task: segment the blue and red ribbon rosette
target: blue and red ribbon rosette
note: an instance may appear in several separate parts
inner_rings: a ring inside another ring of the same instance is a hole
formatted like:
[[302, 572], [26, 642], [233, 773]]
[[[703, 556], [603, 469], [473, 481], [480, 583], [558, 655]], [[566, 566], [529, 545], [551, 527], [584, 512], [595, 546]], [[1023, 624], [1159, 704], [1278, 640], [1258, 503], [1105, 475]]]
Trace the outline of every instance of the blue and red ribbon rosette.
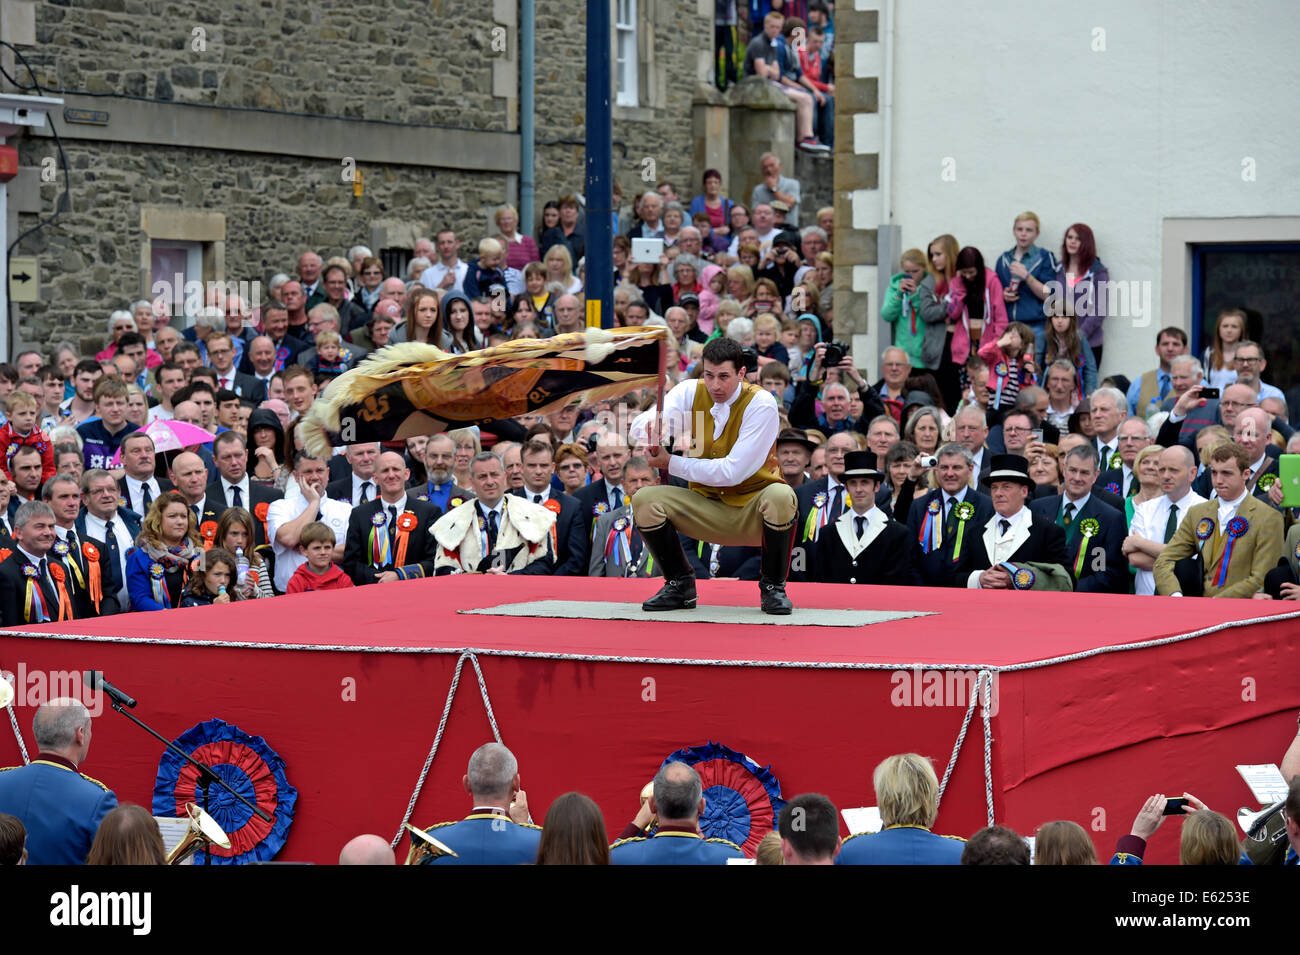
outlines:
[[682, 762], [692, 766], [701, 776], [706, 809], [700, 818], [700, 826], [705, 838], [724, 838], [741, 847], [747, 856], [753, 857], [763, 836], [776, 828], [778, 816], [786, 801], [781, 794], [780, 781], [770, 772], [770, 766], [761, 766], [749, 757], [721, 744], [710, 742], [705, 745], [683, 748], [670, 755], [663, 763]]
[[[271, 860], [282, 849], [293, 819], [298, 791], [287, 780], [283, 759], [259, 736], [253, 736], [220, 719], [212, 719], [192, 727], [173, 742], [193, 758], [207, 764], [237, 792], [271, 816], [270, 822], [263, 821], [217, 783], [209, 786], [207, 811], [230, 838], [231, 849], [211, 846], [213, 864], [233, 865]], [[168, 749], [160, 760], [151, 812], [157, 816], [184, 816], [186, 803], [194, 802], [203, 807], [202, 792], [197, 789], [198, 770]]]

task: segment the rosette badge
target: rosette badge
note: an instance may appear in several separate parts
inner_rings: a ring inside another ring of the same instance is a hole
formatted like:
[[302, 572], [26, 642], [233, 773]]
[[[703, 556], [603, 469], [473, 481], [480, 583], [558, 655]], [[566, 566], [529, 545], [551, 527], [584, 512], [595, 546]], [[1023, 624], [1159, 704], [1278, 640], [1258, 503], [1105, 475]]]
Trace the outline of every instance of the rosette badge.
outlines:
[[1013, 587], [1018, 590], [1028, 590], [1033, 589], [1036, 578], [1034, 571], [1027, 567], [1022, 567], [1017, 570], [1012, 579]]

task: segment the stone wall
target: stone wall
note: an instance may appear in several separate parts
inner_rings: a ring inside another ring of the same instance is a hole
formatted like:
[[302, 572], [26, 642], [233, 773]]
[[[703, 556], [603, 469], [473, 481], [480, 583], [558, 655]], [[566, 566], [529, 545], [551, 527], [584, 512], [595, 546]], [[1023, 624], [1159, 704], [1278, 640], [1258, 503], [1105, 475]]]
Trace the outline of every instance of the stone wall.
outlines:
[[[91, 105], [122, 113], [123, 97], [158, 102], [160, 115], [180, 104], [319, 116], [443, 127], [448, 137], [517, 129], [517, 71], [502, 82], [502, 58], [517, 64], [516, 4], [495, 0], [466, 4], [363, 0], [359, 3], [226, 0], [217, 5], [164, 0], [48, 0], [36, 6], [37, 46], [23, 49], [45, 87], [55, 92], [105, 94]], [[464, 258], [487, 231], [491, 208], [517, 193], [517, 176], [464, 163], [459, 169], [428, 165], [428, 160], [365, 164], [364, 195], [355, 199], [335, 160], [303, 158], [310, 145], [261, 140], [228, 149], [191, 148], [171, 140], [161, 117], [156, 145], [115, 140], [112, 122], [99, 138], [73, 138], [57, 112], [69, 166], [70, 209], [14, 250], [40, 260], [42, 301], [19, 309], [21, 344], [101, 335], [109, 313], [144, 294], [142, 208], [148, 205], [215, 212], [225, 215], [224, 280], [262, 280], [292, 268], [302, 247], [339, 255], [354, 243], [371, 244], [374, 225], [393, 237], [429, 234], [446, 223], [459, 228]], [[642, 107], [615, 111], [613, 169], [627, 196], [667, 178], [693, 196], [691, 101], [702, 61], [712, 48], [711, 9], [701, 14], [699, 0], [663, 0], [642, 4]], [[580, 0], [548, 0], [536, 10], [536, 204], [583, 187], [585, 143], [585, 3]], [[18, 139], [21, 167], [36, 167], [56, 153], [49, 138]], [[63, 187], [62, 175], [40, 187], [40, 216], [48, 215]], [[36, 213], [23, 205], [18, 230], [35, 225]]]

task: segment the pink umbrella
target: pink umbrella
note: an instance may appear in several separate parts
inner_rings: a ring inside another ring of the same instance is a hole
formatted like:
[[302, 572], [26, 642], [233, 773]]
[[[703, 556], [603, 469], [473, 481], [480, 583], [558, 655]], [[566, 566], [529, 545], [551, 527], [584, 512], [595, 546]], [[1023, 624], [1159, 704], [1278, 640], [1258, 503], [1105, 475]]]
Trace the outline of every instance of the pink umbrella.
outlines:
[[[201, 427], [180, 421], [159, 419], [150, 423], [143, 431], [150, 436], [154, 443], [156, 453], [179, 451], [195, 445], [211, 442], [214, 436]], [[121, 452], [119, 447], [110, 464], [115, 467], [119, 465]]]

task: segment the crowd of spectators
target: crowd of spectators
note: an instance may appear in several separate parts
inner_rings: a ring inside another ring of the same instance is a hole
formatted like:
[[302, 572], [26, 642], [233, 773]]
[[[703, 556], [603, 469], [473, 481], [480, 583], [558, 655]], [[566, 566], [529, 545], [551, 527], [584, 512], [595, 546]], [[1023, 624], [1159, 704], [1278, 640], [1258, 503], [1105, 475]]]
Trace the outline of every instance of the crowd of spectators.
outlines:
[[[880, 828], [841, 839], [840, 813], [828, 797], [812, 792], [789, 798], [749, 859], [737, 844], [708, 835], [706, 794], [698, 771], [686, 762], [666, 762], [640, 793], [640, 805], [611, 845], [602, 809], [586, 795], [572, 791], [554, 798], [540, 826], [534, 822], [515, 754], [498, 742], [479, 747], [469, 759], [464, 783], [470, 806], [467, 816], [426, 828], [435, 841], [410, 857], [425, 864], [654, 865], [994, 865], [1096, 865], [1099, 861], [1094, 841], [1083, 827], [1073, 820], [1045, 821], [1034, 833], [1033, 844], [1005, 825], [991, 825], [965, 837], [934, 832], [940, 801], [940, 783], [930, 759], [912, 752], [889, 756], [876, 766], [871, 779]], [[75, 772], [90, 750], [91, 718], [80, 701], [56, 698], [38, 709], [32, 726], [41, 752], [33, 764], [0, 776], [0, 864], [148, 865], [164, 863], [164, 846], [158, 827], [146, 808], [118, 802], [108, 787]], [[1231, 821], [1188, 792], [1172, 802], [1161, 792], [1144, 801], [1129, 832], [1119, 837], [1110, 865], [1141, 865], [1156, 832], [1167, 819], [1180, 820], [1179, 859], [1181, 865], [1297, 864], [1300, 847], [1300, 734], [1282, 757], [1281, 769], [1290, 791], [1280, 805], [1285, 834], [1269, 857], [1245, 852]], [[392, 865], [396, 860], [388, 842], [375, 834], [362, 834], [344, 844], [338, 862], [345, 865]], [[58, 798], [32, 800], [38, 790]]]
[[[1282, 452], [1300, 450], [1282, 390], [1262, 379], [1268, 363], [1242, 309], [1224, 309], [1202, 358], [1189, 354], [1187, 333], [1173, 326], [1156, 333], [1153, 369], [1099, 379], [1107, 279], [1089, 226], [1072, 223], [1056, 253], [1039, 245], [1039, 217], [1027, 211], [1013, 220], [1014, 246], [992, 261], [948, 234], [903, 253], [880, 314], [894, 329], [875, 378], [835, 333], [832, 292], [834, 221], [828, 208], [798, 232], [800, 187], [768, 153], [749, 207], [726, 197], [720, 173], [709, 169], [688, 206], [670, 182], [637, 197], [628, 230], [615, 241], [614, 324], [666, 326], [671, 348], [667, 385], [700, 372], [703, 344], [722, 335], [744, 346], [747, 376], [780, 402], [779, 468], [798, 496], [802, 581], [1300, 599], [1300, 525], [1280, 475]], [[382, 447], [357, 444], [320, 461], [304, 448], [296, 424], [330, 382], [385, 344], [420, 341], [453, 353], [584, 329], [583, 232], [578, 199], [563, 196], [531, 237], [519, 233], [517, 211], [503, 205], [467, 262], [454, 229], [417, 241], [406, 278], [386, 275], [382, 261], [361, 245], [327, 261], [307, 250], [255, 309], [236, 296], [213, 297], [178, 329], [164, 301], [141, 301], [109, 315], [103, 349], [89, 356], [67, 341], [17, 354], [0, 368], [0, 621], [7, 625], [214, 603], [476, 570], [583, 576], [642, 576], [656, 572], [626, 511], [637, 488], [665, 479], [643, 461], [650, 448], [630, 424], [654, 399], [648, 392]], [[450, 514], [470, 502], [516, 551], [485, 535], [472, 563], [438, 564], [438, 526], [459, 541], [468, 525]], [[757, 549], [691, 541], [697, 577], [754, 579]], [[632, 262], [631, 237], [663, 240], [658, 262]], [[866, 451], [870, 467], [846, 477], [846, 455]], [[550, 546], [524, 545], [550, 520], [557, 525]], [[504, 509], [505, 495], [532, 499]]]

